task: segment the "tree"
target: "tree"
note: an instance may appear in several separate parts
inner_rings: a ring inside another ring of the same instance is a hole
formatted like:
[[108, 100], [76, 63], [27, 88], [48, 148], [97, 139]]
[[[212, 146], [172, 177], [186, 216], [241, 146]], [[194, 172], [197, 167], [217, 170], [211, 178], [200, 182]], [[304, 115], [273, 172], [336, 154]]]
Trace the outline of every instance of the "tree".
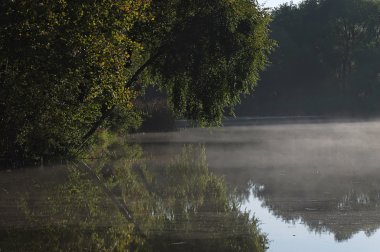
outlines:
[[255, 84], [259, 78], [259, 73], [265, 66], [267, 62], [267, 56], [272, 49], [273, 43], [268, 37], [268, 29], [269, 15], [260, 9], [249, 0], [232, 1], [220, 0], [203, 1], [179, 0], [175, 1], [157, 1], [156, 8], [162, 14], [162, 8], [167, 10], [171, 13], [177, 13], [174, 17], [156, 14], [159, 23], [171, 28], [159, 29], [160, 44], [164, 49], [163, 56], [153, 65], [153, 75], [158, 77], [163, 88], [167, 90], [172, 107], [177, 114], [204, 123], [219, 123], [226, 108], [231, 108], [240, 102], [240, 94], [246, 94], [253, 89]]
[[271, 56], [271, 65], [263, 75], [262, 80], [252, 98], [247, 102], [246, 113], [266, 115], [270, 114], [293, 115], [358, 115], [380, 113], [379, 94], [379, 60], [377, 56], [379, 51], [380, 11], [380, 2], [369, 0], [306, 0], [298, 4], [285, 4], [273, 10], [272, 15], [273, 20], [270, 26], [272, 38], [278, 42], [278, 48]]
[[376, 1], [340, 0], [338, 1], [325, 1], [322, 6], [322, 11], [327, 13], [327, 17], [330, 21], [329, 32], [334, 39], [335, 45], [332, 53], [335, 59], [336, 71], [337, 77], [341, 85], [341, 89], [345, 90], [349, 89], [349, 77], [355, 70], [355, 66], [357, 63], [355, 57], [356, 52], [367, 49], [374, 46], [379, 45], [379, 38], [380, 20], [379, 16], [380, 10], [380, 3]]
[[[106, 108], [118, 104], [125, 108], [131, 109], [131, 103], [136, 94], [133, 90], [125, 87], [124, 83], [132, 76], [135, 66], [141, 61], [138, 57], [142, 45], [131, 38], [130, 32], [135, 22], [147, 20], [149, 15], [147, 10], [149, 2], [144, 0], [138, 1], [121, 0], [117, 1], [106, 0], [100, 1], [15, 1], [7, 0], [0, 3], [1, 28], [0, 41], [0, 83], [1, 87], [0, 122], [0, 155], [15, 159], [28, 158], [44, 155], [66, 154], [79, 143], [86, 130]], [[124, 65], [134, 63], [129, 68]]]
[[198, 121], [203, 124], [220, 122], [225, 109], [231, 108], [239, 102], [240, 95], [251, 91], [259, 77], [259, 72], [267, 64], [267, 57], [274, 43], [268, 38], [269, 15], [249, 0], [232, 1], [228, 0], [196, 1], [184, 0], [134, 1], [130, 0], [74, 1], [69, 0], [17, 1], [5, 0], [0, 5], [1, 26], [0, 43], [1, 50], [0, 61], [1, 88], [0, 155], [17, 159], [70, 153], [94, 134], [99, 127], [107, 127], [107, 123], [114, 113], [122, 111], [127, 116], [134, 113], [133, 101], [142, 94], [146, 86], [155, 85], [168, 94], [171, 106], [176, 113]]

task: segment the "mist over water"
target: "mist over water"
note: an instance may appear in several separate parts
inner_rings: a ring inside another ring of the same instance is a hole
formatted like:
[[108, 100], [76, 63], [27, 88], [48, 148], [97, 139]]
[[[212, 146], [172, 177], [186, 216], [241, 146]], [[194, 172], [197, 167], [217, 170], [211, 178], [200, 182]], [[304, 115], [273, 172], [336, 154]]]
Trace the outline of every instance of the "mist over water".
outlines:
[[[126, 137], [106, 137], [89, 154], [87, 159], [65, 162], [57, 166], [49, 166], [33, 169], [2, 171], [0, 178], [0, 232], [5, 239], [0, 239], [0, 247], [20, 252], [20, 248], [65, 248], [74, 250], [88, 246], [111, 246], [124, 243], [126, 234], [137, 239], [134, 244], [150, 251], [230, 251], [237, 246], [243, 249], [246, 245], [263, 252], [267, 244], [269, 252], [320, 251], [364, 251], [368, 252], [377, 251], [380, 246], [380, 146], [378, 139], [380, 128], [380, 121], [344, 121], [336, 122], [314, 118], [267, 120], [247, 119], [227, 120], [226, 127], [206, 129], [196, 128], [183, 128], [173, 132], [136, 134]], [[69, 236], [70, 243], [60, 238]], [[53, 241], [46, 245], [44, 239]]]
[[380, 131], [380, 122], [339, 122], [337, 123], [319, 123], [313, 124], [309, 123], [295, 124], [271, 125], [237, 126], [223, 128], [205, 129], [187, 129], [176, 132], [143, 134], [135, 135], [130, 139], [134, 142], [143, 144], [147, 150], [154, 149], [154, 146], [166, 145], [167, 148], [157, 150], [162, 158], [176, 151], [177, 145], [190, 144], [206, 144], [209, 165], [214, 169], [237, 168], [253, 168], [278, 167], [307, 170], [330, 173], [343, 172], [358, 170], [362, 172], [369, 172], [379, 168], [380, 154], [380, 143], [378, 139]]
[[224, 176], [231, 189], [235, 190], [240, 195], [243, 209], [247, 209], [262, 222], [262, 228], [272, 242], [269, 251], [302, 251], [311, 243], [315, 251], [357, 251], [358, 247], [368, 251], [375, 251], [379, 244], [377, 231], [380, 226], [380, 146], [378, 139], [380, 132], [380, 121], [336, 122], [317, 123], [301, 121], [302, 123], [287, 123], [234, 126], [210, 129], [184, 129], [177, 132], [134, 135], [131, 140], [142, 145], [144, 150], [154, 163], [165, 163], [184, 145], [196, 145], [201, 144], [205, 146], [208, 164], [211, 170], [217, 174]]

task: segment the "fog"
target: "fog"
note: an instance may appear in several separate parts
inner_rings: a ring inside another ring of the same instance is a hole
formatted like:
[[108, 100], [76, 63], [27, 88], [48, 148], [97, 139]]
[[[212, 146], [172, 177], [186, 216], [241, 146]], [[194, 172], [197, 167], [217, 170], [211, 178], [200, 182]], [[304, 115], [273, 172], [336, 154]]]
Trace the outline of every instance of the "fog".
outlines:
[[[127, 220], [137, 224], [137, 233], [144, 231], [159, 237], [157, 244], [165, 243], [168, 236], [173, 244], [195, 244], [201, 248], [210, 243], [220, 244], [234, 232], [241, 237], [251, 237], [244, 228], [251, 224], [261, 227], [254, 235], [269, 234], [269, 251], [302, 251], [306, 244], [314, 244], [316, 251], [351, 251], [346, 248], [362, 247], [371, 252], [380, 245], [377, 238], [380, 225], [380, 144], [376, 137], [380, 134], [380, 121], [331, 121], [321, 118], [285, 118], [275, 121], [273, 117], [269, 120], [245, 119], [224, 121], [225, 127], [207, 129], [195, 128], [181, 128], [174, 132], [132, 134], [126, 140], [118, 138], [108, 146], [94, 151], [94, 157], [77, 163], [69, 162], [60, 166], [10, 171], [4, 171], [1, 175], [0, 229], [18, 228], [28, 230], [22, 238], [29, 238], [29, 233], [45, 224], [57, 228], [63, 223], [67, 225], [92, 225], [95, 229], [91, 232], [98, 233], [99, 227], [118, 226]], [[230, 218], [247, 214], [256, 217], [253, 221]], [[72, 230], [74, 241], [79, 234], [89, 232], [80, 228]], [[12, 245], [13, 237], [9, 237], [4, 246]], [[220, 214], [227, 206], [231, 206], [227, 212]], [[164, 218], [170, 227], [160, 223]], [[20, 240], [27, 247], [29, 240]], [[118, 242], [123, 240], [117, 237], [110, 237]], [[224, 195], [221, 199], [212, 195]], [[127, 218], [121, 216], [120, 212], [125, 213]], [[221, 240], [214, 239], [216, 233]], [[54, 232], [46, 234], [54, 237]], [[58, 229], [57, 236], [62, 235]]]
[[380, 204], [379, 190], [380, 180], [380, 144], [378, 140], [380, 133], [380, 121], [341, 121], [337, 122], [318, 120], [307, 121], [301, 120], [296, 122], [280, 121], [276, 124], [272, 121], [267, 124], [255, 121], [244, 126], [233, 126], [233, 122], [228, 123], [231, 127], [208, 129], [184, 129], [177, 132], [133, 135], [132, 141], [141, 144], [145, 152], [155, 165], [169, 163], [174, 154], [181, 151], [182, 146], [190, 144], [205, 146], [208, 164], [212, 172], [223, 176], [230, 188], [236, 192], [244, 209], [248, 208], [258, 219], [263, 221], [262, 227], [272, 241], [269, 251], [302, 251], [309, 244], [315, 244], [314, 251], [356, 251], [346, 249], [360, 246], [369, 251], [375, 251], [373, 244], [378, 244], [375, 233], [380, 226], [379, 208]]
[[141, 143], [149, 153], [159, 159], [169, 158], [177, 151], [179, 146], [186, 144], [205, 144], [209, 164], [212, 169], [241, 168], [260, 168], [281, 167], [285, 169], [301, 169], [318, 173], [345, 172], [352, 171], [369, 172], [379, 168], [380, 160], [380, 143], [378, 139], [380, 132], [380, 122], [375, 121], [369, 122], [358, 122], [299, 123], [291, 123], [275, 125], [256, 125], [207, 129], [185, 129], [175, 132], [166, 133], [140, 134], [132, 136], [131, 141]]

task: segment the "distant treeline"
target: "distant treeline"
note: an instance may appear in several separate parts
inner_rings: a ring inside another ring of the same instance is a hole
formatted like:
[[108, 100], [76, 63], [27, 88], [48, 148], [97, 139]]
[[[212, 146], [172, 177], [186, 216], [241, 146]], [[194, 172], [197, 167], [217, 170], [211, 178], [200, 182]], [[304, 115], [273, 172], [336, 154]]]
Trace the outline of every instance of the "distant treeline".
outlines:
[[271, 56], [271, 64], [263, 75], [256, 90], [252, 96], [246, 98], [237, 111], [239, 115], [315, 115], [364, 116], [380, 114], [380, 0], [305, 0], [298, 5], [292, 4], [285, 4], [273, 10], [272, 15], [273, 20], [270, 26], [272, 38], [278, 42], [278, 48]]

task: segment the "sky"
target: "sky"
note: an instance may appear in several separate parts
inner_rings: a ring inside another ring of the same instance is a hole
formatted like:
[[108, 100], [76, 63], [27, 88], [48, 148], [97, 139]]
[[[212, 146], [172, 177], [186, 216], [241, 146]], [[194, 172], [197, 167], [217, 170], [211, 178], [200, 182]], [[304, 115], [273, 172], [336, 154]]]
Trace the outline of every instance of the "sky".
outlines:
[[[283, 3], [290, 2], [290, 0], [258, 0], [259, 4], [264, 4], [265, 7], [275, 7]], [[293, 4], [294, 2], [295, 4], [300, 2], [302, 0], [293, 0]]]

